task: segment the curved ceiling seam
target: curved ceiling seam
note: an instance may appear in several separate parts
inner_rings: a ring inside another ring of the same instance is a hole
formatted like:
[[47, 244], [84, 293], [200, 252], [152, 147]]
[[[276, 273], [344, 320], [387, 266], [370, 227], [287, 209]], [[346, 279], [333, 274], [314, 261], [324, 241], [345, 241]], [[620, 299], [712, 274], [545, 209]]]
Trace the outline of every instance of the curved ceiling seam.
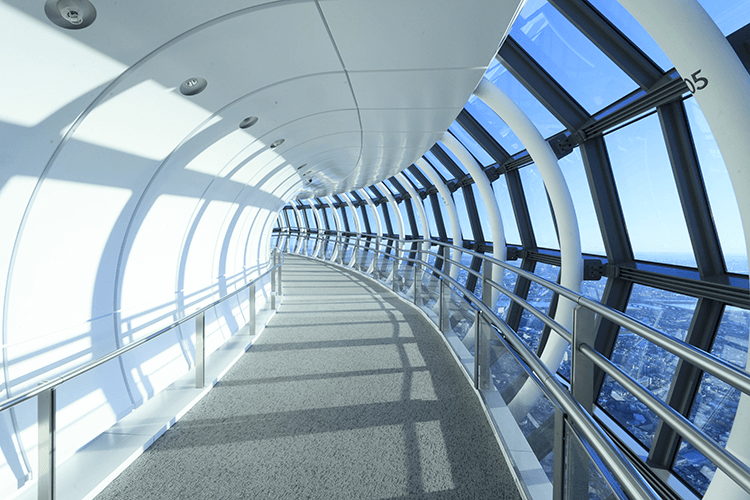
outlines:
[[323, 12], [318, 0], [313, 0], [322, 22], [331, 41], [332, 45], [341, 64], [342, 69], [346, 77], [357, 111], [360, 133], [360, 148], [359, 157], [355, 165], [355, 169], [361, 160], [364, 147], [364, 129], [360, 110], [357, 98], [351, 80], [350, 76], [342, 57], [338, 46], [334, 38], [327, 20]]
[[30, 214], [31, 208], [51, 167], [64, 147], [82, 122], [95, 108], [105, 100], [110, 91], [114, 90], [124, 79], [158, 54], [180, 41], [197, 32], [229, 19], [255, 11], [262, 10], [280, 5], [303, 3], [307, 3], [307, 0], [276, 0], [269, 2], [249, 7], [225, 14], [194, 27], [174, 37], [147, 54], [127, 68], [106, 86], [76, 118], [67, 129], [38, 178], [27, 203], [18, 228], [10, 256], [3, 303], [2, 325], [2, 341], [6, 338], [9, 298], [14, 266], [17, 254], [19, 242]]

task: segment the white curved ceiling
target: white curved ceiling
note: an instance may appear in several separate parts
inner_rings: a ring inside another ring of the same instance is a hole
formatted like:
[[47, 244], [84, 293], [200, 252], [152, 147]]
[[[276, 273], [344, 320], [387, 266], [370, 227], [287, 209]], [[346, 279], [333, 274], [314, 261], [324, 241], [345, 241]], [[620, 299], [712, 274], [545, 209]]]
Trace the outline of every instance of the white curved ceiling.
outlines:
[[[12, 167], [8, 175], [53, 176], [63, 170], [65, 179], [75, 178], [75, 165], [100, 165], [101, 181], [86, 168], [80, 182], [127, 183], [143, 168], [144, 181], [154, 174], [153, 163], [205, 175], [224, 177], [244, 184], [259, 176], [280, 174], [296, 183], [287, 196], [320, 196], [364, 187], [405, 169], [435, 143], [461, 110], [508, 31], [522, 0], [419, 1], [373, 0], [222, 1], [212, 2], [94, 1], [98, 16], [92, 25], [80, 30], [65, 30], [51, 23], [44, 14], [44, 1], [7, 0], [0, 4], [0, 14], [6, 20], [0, 39], [3, 48], [0, 116], [3, 163]], [[180, 95], [179, 85], [192, 76], [208, 80], [206, 91], [191, 97]], [[239, 130], [240, 121], [250, 115], [260, 117], [256, 126]], [[286, 142], [271, 151], [268, 145], [282, 137]]]

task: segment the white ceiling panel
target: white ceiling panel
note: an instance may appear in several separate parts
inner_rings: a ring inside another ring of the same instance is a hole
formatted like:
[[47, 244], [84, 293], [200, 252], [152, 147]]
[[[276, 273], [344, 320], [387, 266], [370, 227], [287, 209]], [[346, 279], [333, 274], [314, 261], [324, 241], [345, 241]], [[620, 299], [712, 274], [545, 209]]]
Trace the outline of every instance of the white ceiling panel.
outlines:
[[385, 108], [444, 108], [448, 107], [461, 108], [467, 103], [467, 88], [470, 94], [482, 78], [486, 68], [476, 69], [423, 70], [411, 71], [349, 72], [360, 109]]
[[414, 1], [392, 0], [321, 0], [320, 5], [346, 67], [349, 71], [374, 70], [456, 68], [474, 68], [487, 66], [504, 38], [522, 0], [428, 0]]

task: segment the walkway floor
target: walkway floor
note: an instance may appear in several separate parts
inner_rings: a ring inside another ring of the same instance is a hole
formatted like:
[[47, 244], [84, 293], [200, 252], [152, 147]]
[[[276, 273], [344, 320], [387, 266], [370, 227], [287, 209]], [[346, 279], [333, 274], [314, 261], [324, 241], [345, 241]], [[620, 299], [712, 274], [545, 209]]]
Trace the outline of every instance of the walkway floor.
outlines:
[[476, 396], [443, 342], [424, 317], [377, 284], [359, 279], [357, 275], [323, 263], [287, 254], [283, 268], [284, 302], [259, 339], [213, 390], [103, 491], [97, 498], [180, 499], [206, 498], [309, 499], [481, 498], [519, 499], [519, 494]]

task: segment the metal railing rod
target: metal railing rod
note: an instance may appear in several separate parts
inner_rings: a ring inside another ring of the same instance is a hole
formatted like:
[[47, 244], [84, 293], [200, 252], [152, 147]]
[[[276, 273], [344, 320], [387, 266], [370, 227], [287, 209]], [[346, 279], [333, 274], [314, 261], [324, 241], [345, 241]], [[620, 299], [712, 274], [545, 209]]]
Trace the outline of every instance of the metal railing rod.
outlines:
[[682, 415], [659, 399], [610, 361], [587, 344], [581, 344], [579, 348], [580, 352], [587, 356], [596, 366], [606, 373], [643, 403], [668, 425], [690, 442], [696, 449], [715, 464], [734, 481], [750, 494], [750, 468], [708, 436]]
[[0, 412], [37, 396], [45, 391], [56, 387], [101, 365], [118, 357], [123, 354], [132, 350], [195, 318], [199, 315], [243, 291], [248, 287], [253, 285], [281, 264], [277, 264], [264, 272], [248, 284], [239, 289], [232, 292], [189, 315], [139, 340], [127, 345], [89, 362], [62, 375], [44, 382], [16, 396], [7, 399], [0, 404]]

